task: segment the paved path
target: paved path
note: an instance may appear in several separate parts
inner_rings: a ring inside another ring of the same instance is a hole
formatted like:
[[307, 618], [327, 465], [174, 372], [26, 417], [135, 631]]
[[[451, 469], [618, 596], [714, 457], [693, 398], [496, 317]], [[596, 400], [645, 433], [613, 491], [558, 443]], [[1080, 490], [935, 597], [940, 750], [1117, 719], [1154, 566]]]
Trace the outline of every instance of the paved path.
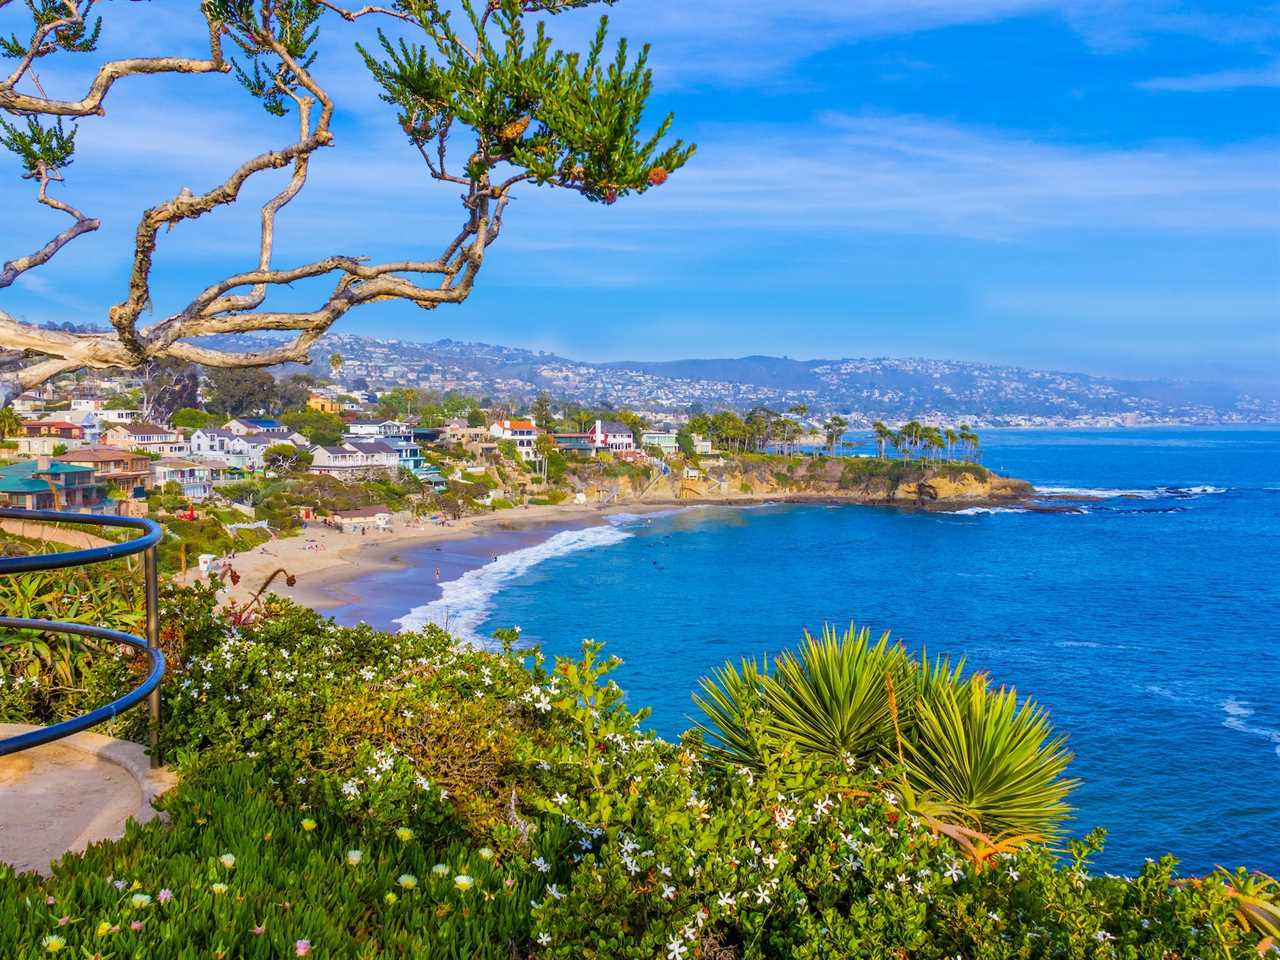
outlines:
[[[91, 842], [122, 837], [129, 818], [144, 822], [157, 815], [149, 803], [155, 796], [172, 786], [176, 778], [166, 770], [151, 771], [142, 746], [86, 732], [0, 759], [0, 860], [21, 871], [36, 870], [47, 874], [51, 863], [69, 851], [82, 852]], [[22, 725], [0, 724], [0, 738], [34, 728]]]

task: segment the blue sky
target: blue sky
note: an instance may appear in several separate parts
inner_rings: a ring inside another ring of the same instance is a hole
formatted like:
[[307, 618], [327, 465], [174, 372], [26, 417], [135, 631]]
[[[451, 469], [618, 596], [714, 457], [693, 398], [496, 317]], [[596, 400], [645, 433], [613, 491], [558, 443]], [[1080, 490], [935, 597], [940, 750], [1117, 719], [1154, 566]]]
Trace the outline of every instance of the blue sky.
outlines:
[[[469, 302], [429, 313], [394, 303], [344, 317], [337, 330], [418, 339], [475, 339], [541, 348], [584, 359], [647, 359], [763, 353], [803, 357], [910, 355], [983, 360], [1109, 374], [1277, 382], [1280, 368], [1280, 5], [1101, 0], [809, 0], [804, 4], [623, 0], [608, 10], [615, 33], [653, 44], [657, 111], [675, 110], [679, 135], [700, 144], [694, 161], [661, 188], [609, 208], [532, 187], [519, 196]], [[185, 186], [206, 190], [253, 153], [289, 142], [293, 121], [269, 118], [227, 77], [136, 78], [116, 85], [105, 118], [86, 121], [62, 196], [105, 224], [5, 294], [5, 307], [25, 320], [104, 321], [106, 305], [123, 298], [131, 236], [141, 211]], [[336, 252], [382, 257], [432, 254], [458, 223], [456, 190], [430, 181], [350, 48], [371, 31], [327, 21], [318, 72], [338, 97], [337, 147], [318, 155], [307, 190], [282, 216], [276, 265]], [[178, 308], [209, 280], [253, 263], [256, 206], [280, 181], [262, 181], [237, 206], [163, 236], [157, 260], [155, 313]], [[200, 24], [187, 3], [105, 3], [104, 55], [199, 52]], [[39, 244], [63, 224], [35, 204], [14, 163], [0, 157], [3, 259]], [[45, 66], [41, 78], [53, 93], [76, 93], [96, 59]], [[554, 18], [552, 35], [575, 47], [594, 29], [595, 10]], [[17, 11], [4, 10], [0, 30], [17, 28]]]

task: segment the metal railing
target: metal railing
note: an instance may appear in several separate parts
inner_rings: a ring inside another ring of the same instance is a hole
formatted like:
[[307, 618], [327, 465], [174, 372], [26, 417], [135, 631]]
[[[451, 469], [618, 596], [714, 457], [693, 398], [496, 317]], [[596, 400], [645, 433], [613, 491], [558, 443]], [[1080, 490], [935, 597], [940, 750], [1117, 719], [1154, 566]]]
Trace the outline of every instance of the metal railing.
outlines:
[[[51, 523], [69, 523], [140, 530], [144, 535], [127, 541], [65, 552], [0, 558], [0, 576], [80, 567], [142, 553], [145, 587], [146, 638], [99, 626], [31, 618], [0, 616], [0, 628], [76, 635], [129, 645], [145, 652], [149, 660], [149, 672], [137, 687], [115, 700], [80, 716], [25, 733], [0, 740], [0, 757], [54, 741], [111, 719], [145, 699], [149, 702], [149, 733], [151, 764], [159, 767], [158, 740], [160, 709], [159, 685], [166, 670], [165, 658], [159, 648], [158, 584], [156, 546], [163, 534], [159, 525], [148, 519], [8, 508], [0, 508], [0, 518]], [[12, 642], [12, 638], [0, 637], [0, 643]]]

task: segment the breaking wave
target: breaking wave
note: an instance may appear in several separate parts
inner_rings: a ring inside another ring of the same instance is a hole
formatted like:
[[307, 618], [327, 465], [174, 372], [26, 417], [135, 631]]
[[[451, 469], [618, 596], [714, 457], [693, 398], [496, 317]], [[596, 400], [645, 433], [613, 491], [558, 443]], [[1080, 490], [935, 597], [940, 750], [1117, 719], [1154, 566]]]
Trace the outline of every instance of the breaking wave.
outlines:
[[993, 507], [976, 506], [954, 511], [947, 511], [953, 515], [970, 515], [1022, 513], [1026, 513], [1031, 512], [1023, 508]]
[[401, 630], [415, 630], [432, 623], [446, 628], [458, 639], [477, 645], [486, 643], [477, 631], [489, 616], [494, 596], [508, 584], [543, 562], [577, 552], [613, 545], [633, 536], [616, 523], [583, 529], [562, 531], [541, 543], [502, 555], [496, 560], [465, 573], [459, 578], [441, 584], [441, 597], [428, 603], [415, 607], [395, 621]]

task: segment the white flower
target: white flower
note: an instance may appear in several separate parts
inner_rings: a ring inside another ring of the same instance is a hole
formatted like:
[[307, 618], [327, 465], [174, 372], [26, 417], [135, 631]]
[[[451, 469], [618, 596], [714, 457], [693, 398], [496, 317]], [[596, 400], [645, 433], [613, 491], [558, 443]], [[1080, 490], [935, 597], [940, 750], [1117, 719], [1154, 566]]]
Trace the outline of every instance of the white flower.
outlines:
[[363, 858], [363, 854], [361, 850], [355, 849], [349, 849], [346, 854], [346, 862], [352, 866], [356, 866], [360, 864]]
[[665, 899], [674, 899], [676, 893], [676, 889], [673, 885], [667, 884], [662, 884], [662, 889], [661, 896]]
[[549, 934], [545, 932], [540, 932], [536, 938], [537, 942], [542, 946], [549, 946], [551, 942], [551, 938]]
[[220, 864], [229, 869], [234, 867], [236, 863], [236, 857], [230, 853], [225, 853], [219, 857]]
[[964, 872], [957, 862], [952, 862], [946, 871], [942, 874], [955, 883], [964, 877]]
[[559, 890], [556, 884], [548, 884], [546, 892], [550, 896], [556, 900], [563, 899], [564, 893]]
[[1008, 873], [1011, 880], [1016, 881], [1020, 879], [1020, 875], [1018, 871], [1013, 869], [1009, 869]]
[[763, 884], [757, 887], [755, 892], [757, 905], [762, 905], [770, 903], [771, 899], [768, 891]]
[[669, 942], [667, 946], [667, 960], [679, 960], [687, 954], [687, 946], [678, 938]]
[[569, 800], [568, 796], [562, 793], [557, 793], [552, 799], [553, 803], [560, 806], [567, 804]]
[[538, 870], [543, 873], [549, 872], [550, 866], [541, 855], [532, 861], [533, 866]]
[[831, 810], [833, 803], [828, 796], [824, 796], [814, 803], [814, 811], [817, 816], [824, 816]]
[[1100, 930], [1094, 935], [1094, 939], [1101, 943], [1102, 942], [1111, 941], [1115, 939], [1114, 935], [1104, 930]]
[[353, 798], [359, 795], [359, 784], [354, 780], [348, 780], [342, 784], [341, 791], [345, 796]]
[[720, 907], [726, 909], [732, 909], [735, 904], [735, 898], [734, 894], [724, 893], [719, 894], [717, 902]]

